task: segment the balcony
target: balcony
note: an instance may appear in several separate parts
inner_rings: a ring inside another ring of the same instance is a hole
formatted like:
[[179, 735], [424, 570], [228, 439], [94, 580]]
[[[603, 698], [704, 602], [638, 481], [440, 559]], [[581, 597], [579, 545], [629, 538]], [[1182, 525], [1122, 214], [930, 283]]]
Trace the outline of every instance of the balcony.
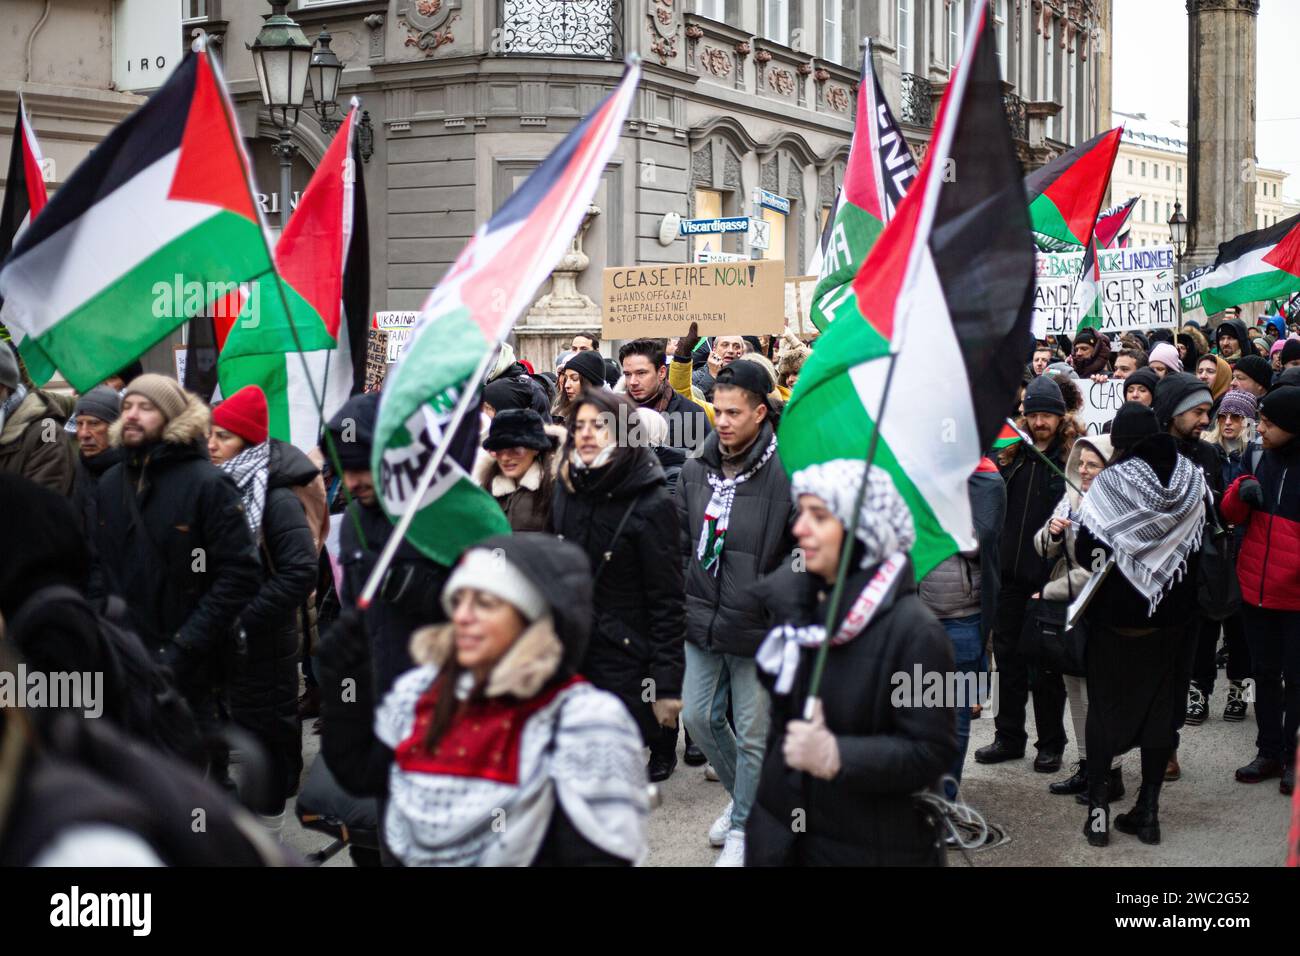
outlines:
[[900, 79], [900, 121], [923, 127], [930, 127], [933, 121], [932, 90], [930, 82], [925, 77], [914, 74], [902, 73]]
[[533, 56], [619, 60], [623, 58], [623, 0], [498, 0], [498, 38], [494, 44], [494, 52], [502, 56]]
[[1005, 111], [1011, 134], [1014, 140], [1024, 141], [1028, 139], [1028, 129], [1025, 101], [1013, 92], [1005, 92], [1003, 96]]

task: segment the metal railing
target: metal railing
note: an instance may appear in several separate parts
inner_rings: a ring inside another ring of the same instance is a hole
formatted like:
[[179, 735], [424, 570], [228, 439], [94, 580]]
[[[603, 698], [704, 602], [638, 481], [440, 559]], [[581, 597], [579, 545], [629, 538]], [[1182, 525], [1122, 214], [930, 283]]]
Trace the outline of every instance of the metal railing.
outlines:
[[1013, 139], [1020, 140], [1027, 140], [1027, 128], [1026, 107], [1023, 99], [1013, 92], [1006, 92], [1004, 96], [1004, 107], [1008, 123]]
[[498, 36], [492, 50], [502, 56], [545, 56], [615, 60], [623, 58], [623, 0], [498, 0]]

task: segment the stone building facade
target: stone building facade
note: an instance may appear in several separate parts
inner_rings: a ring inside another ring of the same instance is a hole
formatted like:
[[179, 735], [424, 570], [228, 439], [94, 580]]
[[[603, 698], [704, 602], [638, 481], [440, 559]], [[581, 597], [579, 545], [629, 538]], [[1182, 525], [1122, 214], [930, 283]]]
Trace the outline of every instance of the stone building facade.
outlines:
[[[923, 155], [939, 99], [963, 41], [971, 0], [291, 0], [288, 11], [313, 38], [327, 25], [344, 68], [340, 96], [361, 96], [374, 142], [363, 172], [369, 197], [374, 309], [417, 309], [472, 233], [619, 78], [629, 53], [642, 57], [644, 76], [632, 114], [559, 283], [518, 325], [517, 348], [537, 364], [548, 364], [574, 330], [599, 324], [600, 271], [606, 265], [687, 261], [706, 241], [714, 251], [740, 252], [740, 238], [677, 238], [664, 230], [664, 216], [761, 215], [772, 222], [773, 243], [766, 255], [786, 260], [788, 275], [803, 274], [843, 176], [853, 127], [862, 35], [873, 37], [877, 70], [913, 149]], [[1010, 124], [1027, 171], [1096, 133], [1109, 115], [1109, 0], [992, 0]], [[33, 44], [34, 75], [21, 72], [21, 47], [46, 6], [39, 0], [12, 0], [14, 30], [0, 36], [0, 126], [12, 123], [14, 90], [26, 88], [37, 134], [57, 156], [59, 179], [140, 97], [112, 91], [113, 13], [119, 5], [161, 0], [85, 0], [74, 14], [56, 3]], [[181, 0], [180, 34], [203, 28], [221, 59], [274, 229], [279, 224], [274, 129], [259, 97], [247, 48], [271, 7], [263, 0]], [[302, 188], [328, 142], [310, 108], [292, 134], [299, 151], [293, 185]], [[788, 213], [757, 209], [752, 200], [757, 187], [789, 199]], [[36, 97], [38, 83], [60, 83], [59, 100]], [[71, 132], [65, 109], [92, 115]]]

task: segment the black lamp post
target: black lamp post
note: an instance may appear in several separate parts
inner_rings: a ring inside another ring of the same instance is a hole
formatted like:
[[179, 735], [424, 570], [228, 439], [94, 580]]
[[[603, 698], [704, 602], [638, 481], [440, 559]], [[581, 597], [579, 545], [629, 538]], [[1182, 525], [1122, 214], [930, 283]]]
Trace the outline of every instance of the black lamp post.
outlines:
[[1181, 277], [1181, 258], [1186, 244], [1188, 223], [1182, 212], [1181, 204], [1176, 195], [1173, 213], [1168, 221], [1171, 243], [1174, 247], [1177, 262], [1176, 271]]
[[291, 166], [298, 147], [291, 142], [291, 134], [299, 119], [299, 113], [304, 101], [312, 52], [312, 45], [298, 24], [284, 12], [289, 0], [271, 0], [272, 13], [264, 17], [264, 24], [253, 43], [249, 45], [262, 98], [281, 136], [273, 149], [280, 160], [281, 173], [280, 192], [280, 224], [282, 230], [288, 220], [292, 195]]
[[323, 132], [328, 136], [339, 128], [341, 120], [333, 118], [338, 109], [337, 96], [343, 65], [329, 45], [333, 39], [326, 27], [322, 27], [322, 31], [317, 38], [317, 46], [313, 49], [308, 74], [313, 96], [313, 105]]

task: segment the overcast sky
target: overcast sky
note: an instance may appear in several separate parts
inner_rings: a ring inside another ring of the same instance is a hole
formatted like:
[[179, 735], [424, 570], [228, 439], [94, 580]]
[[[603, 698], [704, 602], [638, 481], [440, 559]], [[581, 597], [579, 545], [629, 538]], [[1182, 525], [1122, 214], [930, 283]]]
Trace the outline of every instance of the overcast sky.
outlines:
[[[1187, 17], [1185, 0], [1114, 0], [1113, 59], [1113, 109], [1132, 113], [1143, 112], [1154, 119], [1187, 121]], [[1257, 116], [1256, 147], [1260, 165], [1289, 172], [1282, 191], [1289, 198], [1300, 198], [1300, 97], [1296, 96], [1297, 39], [1300, 35], [1300, 3], [1295, 0], [1261, 0], [1257, 24]]]

